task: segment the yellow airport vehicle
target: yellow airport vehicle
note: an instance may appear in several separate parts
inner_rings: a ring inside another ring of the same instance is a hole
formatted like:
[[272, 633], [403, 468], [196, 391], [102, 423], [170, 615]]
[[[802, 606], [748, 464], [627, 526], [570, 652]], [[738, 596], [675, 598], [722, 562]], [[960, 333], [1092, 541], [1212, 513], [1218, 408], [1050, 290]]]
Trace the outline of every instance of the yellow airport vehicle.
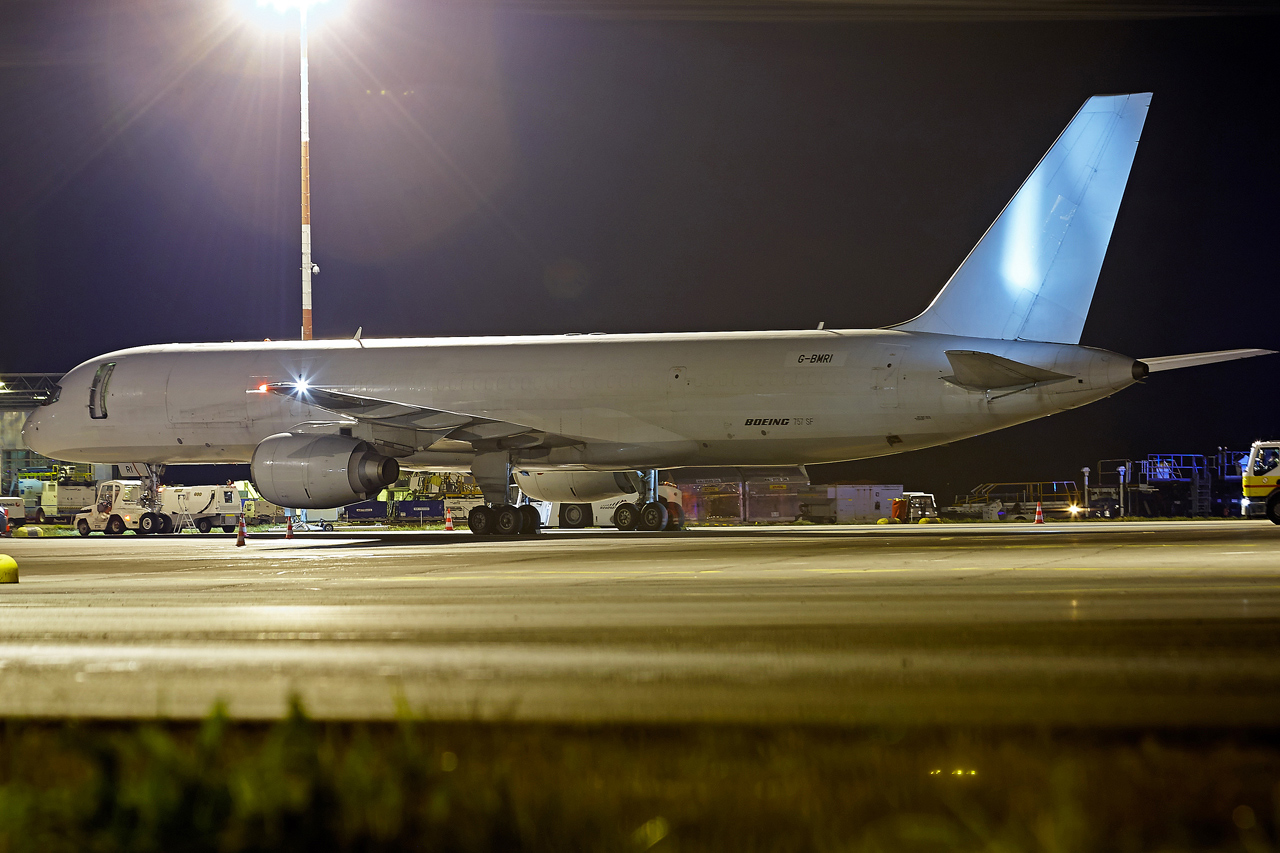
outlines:
[[1266, 517], [1275, 524], [1280, 524], [1280, 441], [1255, 441], [1251, 447], [1248, 460], [1242, 471], [1242, 514], [1247, 517], [1264, 512]]

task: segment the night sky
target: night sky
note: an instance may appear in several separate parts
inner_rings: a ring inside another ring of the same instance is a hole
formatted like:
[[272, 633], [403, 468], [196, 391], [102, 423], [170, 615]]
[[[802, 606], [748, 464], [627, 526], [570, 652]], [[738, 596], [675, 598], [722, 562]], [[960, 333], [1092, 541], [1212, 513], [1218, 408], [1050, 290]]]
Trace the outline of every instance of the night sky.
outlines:
[[[1153, 102], [1082, 342], [1139, 357], [1241, 347], [1280, 348], [1276, 279], [1280, 178], [1273, 124], [1280, 93], [1277, 16], [1127, 20], [689, 20], [577, 14], [536, 14], [519, 1], [492, 6], [355, 0], [313, 28], [310, 57], [316, 337], [370, 336], [679, 331], [885, 326], [921, 312], [1088, 95], [1153, 90]], [[297, 337], [299, 325], [297, 41], [288, 27], [260, 28], [222, 0], [102, 0], [92, 3], [6, 2], [0, 22], [0, 372], [60, 372], [107, 350], [152, 343]], [[945, 448], [814, 470], [815, 479], [899, 482], [951, 496], [985, 480], [1070, 479], [1102, 458], [1205, 452], [1280, 436], [1279, 356], [1168, 373], [1086, 408]]]

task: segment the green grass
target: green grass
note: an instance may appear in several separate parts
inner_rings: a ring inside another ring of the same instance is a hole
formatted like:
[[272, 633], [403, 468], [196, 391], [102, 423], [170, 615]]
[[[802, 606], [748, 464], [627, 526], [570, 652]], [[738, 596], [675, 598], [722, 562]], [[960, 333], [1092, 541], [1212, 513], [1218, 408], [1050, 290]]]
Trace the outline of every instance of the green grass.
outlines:
[[297, 706], [288, 718], [276, 724], [235, 723], [217, 711], [202, 724], [8, 721], [0, 728], [0, 851], [124, 851], [393, 850], [990, 851], [1274, 850], [1280, 794], [1280, 750], [1270, 735], [908, 730], [897, 731], [714, 726], [598, 727], [411, 721], [389, 724], [322, 723], [310, 720]]

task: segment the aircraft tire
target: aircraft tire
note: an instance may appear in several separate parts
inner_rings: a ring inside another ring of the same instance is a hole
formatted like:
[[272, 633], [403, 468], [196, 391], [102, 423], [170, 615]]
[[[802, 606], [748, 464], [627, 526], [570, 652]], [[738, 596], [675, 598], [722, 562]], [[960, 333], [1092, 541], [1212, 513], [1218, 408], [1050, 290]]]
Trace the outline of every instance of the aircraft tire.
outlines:
[[567, 503], [561, 505], [559, 512], [559, 527], [570, 529], [579, 529], [587, 527], [592, 519], [592, 510], [590, 504], [579, 504]]
[[639, 509], [638, 529], [645, 531], [659, 531], [664, 530], [669, 519], [669, 513], [663, 502], [653, 501], [641, 505]]
[[1266, 502], [1265, 509], [1266, 517], [1275, 524], [1280, 525], [1280, 491], [1271, 493]]
[[614, 524], [620, 530], [632, 531], [636, 529], [639, 522], [639, 511], [635, 504], [629, 502], [625, 502], [616, 506], [613, 518]]
[[668, 531], [678, 531], [683, 529], [684, 519], [683, 511], [681, 506], [666, 500], [665, 505], [668, 511], [669, 519], [664, 529]]
[[86, 537], [90, 534], [91, 530], [88, 523], [85, 519], [80, 519], [77, 524], [77, 529], [81, 537]]
[[537, 534], [541, 532], [541, 517], [536, 508], [528, 504], [524, 504], [518, 508], [523, 520], [522, 533], [532, 535]]
[[496, 512], [488, 506], [481, 505], [472, 508], [468, 514], [467, 522], [470, 530], [476, 535], [491, 535], [495, 532], [496, 522]]
[[519, 508], [508, 504], [496, 509], [494, 532], [499, 535], [517, 535], [523, 532], [525, 521], [524, 517]]

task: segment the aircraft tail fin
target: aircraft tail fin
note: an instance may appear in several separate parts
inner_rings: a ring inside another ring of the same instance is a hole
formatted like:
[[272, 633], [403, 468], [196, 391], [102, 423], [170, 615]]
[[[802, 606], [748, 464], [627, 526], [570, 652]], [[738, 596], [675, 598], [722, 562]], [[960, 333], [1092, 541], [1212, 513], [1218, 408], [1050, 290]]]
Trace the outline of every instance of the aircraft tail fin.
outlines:
[[998, 339], [1015, 339], [1078, 344], [1133, 161], [1152, 93], [1090, 97], [926, 310], [895, 329]]

